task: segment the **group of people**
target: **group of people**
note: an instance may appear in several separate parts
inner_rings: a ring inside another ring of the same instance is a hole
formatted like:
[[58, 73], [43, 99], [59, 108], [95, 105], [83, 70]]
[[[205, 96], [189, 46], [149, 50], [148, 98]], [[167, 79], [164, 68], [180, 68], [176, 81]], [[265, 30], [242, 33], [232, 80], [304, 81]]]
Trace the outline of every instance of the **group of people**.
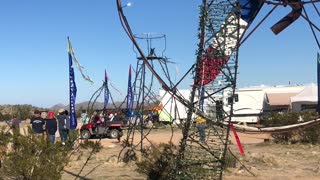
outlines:
[[[99, 114], [97, 111], [93, 112], [92, 116], [90, 118], [86, 110], [82, 110], [81, 116], [80, 117], [80, 121], [81, 121], [83, 125], [88, 124], [91, 122], [98, 126], [108, 121], [110, 122], [113, 121], [118, 121], [118, 113], [116, 112], [111, 112], [107, 113], [103, 111], [102, 110]], [[93, 133], [92, 128], [90, 125], [89, 130], [92, 135]]]
[[65, 145], [65, 143], [68, 139], [68, 137], [70, 126], [70, 119], [68, 115], [68, 111], [63, 109], [60, 109], [57, 116], [55, 116], [54, 112], [51, 111], [47, 112], [40, 112], [39, 110], [35, 110], [34, 113], [33, 117], [31, 119], [32, 129], [37, 136], [41, 136], [47, 134], [50, 141], [53, 145], [55, 142], [56, 138], [55, 133], [56, 135], [57, 130], [59, 130], [59, 132], [62, 144]]

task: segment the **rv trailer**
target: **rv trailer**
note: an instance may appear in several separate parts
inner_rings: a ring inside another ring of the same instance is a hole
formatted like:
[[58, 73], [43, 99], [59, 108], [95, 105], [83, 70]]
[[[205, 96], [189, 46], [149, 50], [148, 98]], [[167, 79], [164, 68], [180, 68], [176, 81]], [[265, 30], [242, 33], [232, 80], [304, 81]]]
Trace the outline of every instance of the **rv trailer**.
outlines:
[[[233, 105], [233, 113], [231, 117], [231, 122], [242, 123], [258, 123], [265, 109], [266, 109], [268, 105], [268, 101], [265, 90], [259, 89], [249, 89], [235, 90], [235, 94], [233, 99], [231, 96], [232, 96], [232, 90], [230, 89], [226, 89], [223, 93], [223, 108], [224, 112], [230, 115], [231, 105], [232, 103]], [[224, 117], [225, 121], [228, 121], [230, 117], [226, 116]]]

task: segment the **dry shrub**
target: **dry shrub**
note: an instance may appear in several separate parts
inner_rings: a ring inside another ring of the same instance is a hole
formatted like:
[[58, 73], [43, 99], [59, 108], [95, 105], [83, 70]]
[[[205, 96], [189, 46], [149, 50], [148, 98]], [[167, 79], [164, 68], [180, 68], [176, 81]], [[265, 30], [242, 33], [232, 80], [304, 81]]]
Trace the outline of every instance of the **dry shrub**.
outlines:
[[98, 152], [103, 148], [100, 141], [93, 141], [85, 140], [79, 143], [79, 147], [85, 149], [92, 149], [93, 154], [94, 153]]
[[253, 163], [258, 164], [260, 163], [265, 164], [271, 166], [279, 166], [279, 162], [278, 159], [280, 158], [276, 158], [274, 155], [266, 153], [251, 153], [253, 154], [248, 154], [250, 155], [246, 158], [249, 158], [249, 161]]
[[137, 159], [137, 155], [133, 149], [129, 149], [124, 153], [123, 162], [128, 163], [130, 162], [138, 160]]
[[225, 168], [235, 168], [237, 163], [237, 160], [234, 156], [230, 151], [227, 151], [225, 156], [224, 167]]
[[159, 179], [172, 179], [174, 178], [176, 166], [177, 156], [176, 151], [177, 153], [177, 146], [174, 145], [170, 143], [171, 144], [160, 143], [162, 144], [157, 145], [153, 145], [145, 149], [144, 149], [143, 153], [145, 158], [142, 160], [136, 163], [138, 167], [138, 172], [142, 173], [147, 175], [148, 179], [156, 180]]

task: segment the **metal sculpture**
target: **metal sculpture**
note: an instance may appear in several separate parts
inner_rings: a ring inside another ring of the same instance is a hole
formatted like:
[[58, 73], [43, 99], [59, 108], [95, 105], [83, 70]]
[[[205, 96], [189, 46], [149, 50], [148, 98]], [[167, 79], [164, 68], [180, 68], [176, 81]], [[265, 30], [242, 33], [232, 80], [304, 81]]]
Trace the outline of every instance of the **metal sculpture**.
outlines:
[[[225, 167], [231, 121], [233, 114], [233, 104], [236, 98], [234, 94], [237, 82], [238, 55], [239, 48], [259, 26], [274, 10], [277, 6], [288, 6], [292, 8], [292, 12], [275, 24], [271, 29], [276, 34], [280, 33], [292, 23], [300, 17], [302, 17], [307, 20], [311, 28], [316, 41], [320, 50], [319, 42], [316, 35], [315, 30], [319, 31], [319, 28], [309, 18], [304, 7], [307, 3], [313, 5], [320, 17], [319, 12], [315, 4], [318, 0], [303, 1], [297, 0], [203, 0], [200, 6], [199, 39], [197, 54], [197, 60], [186, 74], [192, 71], [194, 81], [189, 99], [184, 98], [177, 89], [177, 84], [169, 84], [163, 80], [159, 73], [155, 70], [146, 56], [139, 46], [133, 34], [123, 11], [120, 0], [117, 0], [118, 11], [120, 20], [125, 31], [137, 50], [143, 63], [159, 82], [160, 86], [170, 94], [178, 101], [188, 107], [188, 115], [182, 127], [182, 132], [183, 136], [180, 142], [177, 159], [174, 179], [222, 179], [223, 171]], [[275, 6], [258, 24], [251, 32], [247, 32], [249, 27], [264, 4]], [[199, 141], [200, 134], [198, 129], [193, 126], [193, 121], [195, 116], [206, 120], [207, 126], [205, 135], [206, 137], [205, 143]], [[221, 105], [227, 97], [230, 111], [226, 112], [222, 110]], [[222, 94], [226, 88], [231, 88], [231, 93], [226, 96]], [[214, 111], [216, 115], [209, 115], [206, 111], [208, 108]]]

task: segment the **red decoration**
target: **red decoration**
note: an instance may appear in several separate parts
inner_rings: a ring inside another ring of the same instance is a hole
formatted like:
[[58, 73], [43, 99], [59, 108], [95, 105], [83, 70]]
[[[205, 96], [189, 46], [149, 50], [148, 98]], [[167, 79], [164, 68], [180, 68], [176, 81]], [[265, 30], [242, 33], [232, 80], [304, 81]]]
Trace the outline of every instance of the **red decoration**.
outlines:
[[209, 47], [206, 52], [206, 53], [203, 58], [201, 58], [198, 71], [199, 71], [199, 74], [198, 85], [205, 85], [216, 79], [224, 65], [228, 62], [229, 57], [227, 57], [219, 54], [219, 51], [211, 47]]
[[236, 140], [239, 150], [241, 155], [244, 155], [244, 151], [241, 143], [236, 131], [235, 130], [233, 125], [231, 122], [230, 126], [232, 130]]

